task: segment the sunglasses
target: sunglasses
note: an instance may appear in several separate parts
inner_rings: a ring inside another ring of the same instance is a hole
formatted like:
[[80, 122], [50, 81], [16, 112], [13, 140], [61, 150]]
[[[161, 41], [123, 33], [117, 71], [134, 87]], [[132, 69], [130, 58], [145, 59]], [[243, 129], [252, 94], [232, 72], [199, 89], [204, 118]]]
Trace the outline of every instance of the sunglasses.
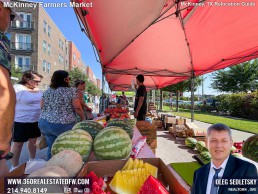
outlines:
[[15, 17], [15, 15], [14, 14], [10, 14], [10, 20], [13, 21]]
[[41, 81], [36, 80], [32, 80], [36, 83], [40, 83]]

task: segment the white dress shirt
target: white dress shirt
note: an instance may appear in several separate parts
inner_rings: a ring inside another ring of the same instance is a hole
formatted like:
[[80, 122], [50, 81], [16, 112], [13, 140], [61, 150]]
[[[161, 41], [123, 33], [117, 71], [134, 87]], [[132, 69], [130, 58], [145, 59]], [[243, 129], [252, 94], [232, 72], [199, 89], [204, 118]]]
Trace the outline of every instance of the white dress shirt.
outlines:
[[210, 169], [208, 179], [207, 185], [206, 194], [210, 194], [211, 186], [213, 177], [215, 174], [215, 170], [213, 168], [217, 169], [222, 168], [218, 174], [218, 177], [221, 178], [223, 177], [221, 176], [223, 176], [226, 165], [229, 158], [229, 155], [226, 160], [223, 162], [219, 168], [215, 167], [215, 166], [211, 161], [210, 165]]

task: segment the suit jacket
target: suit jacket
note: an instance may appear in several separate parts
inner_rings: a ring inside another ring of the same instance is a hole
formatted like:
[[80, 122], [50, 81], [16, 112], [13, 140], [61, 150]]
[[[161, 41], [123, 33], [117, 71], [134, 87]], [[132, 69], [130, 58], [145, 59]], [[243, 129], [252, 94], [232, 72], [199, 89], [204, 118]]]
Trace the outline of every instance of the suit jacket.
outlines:
[[[230, 155], [224, 171], [222, 179], [223, 178], [238, 179], [245, 178], [258, 178], [256, 166], [253, 164], [235, 157]], [[191, 194], [206, 194], [207, 185], [210, 167], [210, 162], [199, 169], [195, 171], [194, 176], [193, 184], [192, 187]], [[240, 194], [240, 190], [239, 192], [235, 191], [233, 192], [228, 190], [229, 187], [232, 188], [234, 187], [230, 186], [226, 187], [220, 186], [219, 189], [218, 194]], [[247, 186], [238, 186], [238, 188], [244, 188]], [[246, 193], [248, 192], [245, 192], [241, 191], [241, 194]]]

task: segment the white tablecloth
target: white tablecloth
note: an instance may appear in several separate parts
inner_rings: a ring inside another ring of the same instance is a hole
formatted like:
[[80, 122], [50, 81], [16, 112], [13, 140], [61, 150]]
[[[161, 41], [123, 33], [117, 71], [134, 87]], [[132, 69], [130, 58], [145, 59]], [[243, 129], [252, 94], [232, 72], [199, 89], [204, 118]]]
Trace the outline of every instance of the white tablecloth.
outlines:
[[[156, 158], [155, 154], [152, 151], [147, 143], [143, 146], [143, 147], [140, 152], [137, 156], [137, 158]], [[133, 140], [132, 138], [133, 146], [135, 142], [142, 136], [138, 129], [136, 128], [138, 127], [134, 127], [134, 131]]]

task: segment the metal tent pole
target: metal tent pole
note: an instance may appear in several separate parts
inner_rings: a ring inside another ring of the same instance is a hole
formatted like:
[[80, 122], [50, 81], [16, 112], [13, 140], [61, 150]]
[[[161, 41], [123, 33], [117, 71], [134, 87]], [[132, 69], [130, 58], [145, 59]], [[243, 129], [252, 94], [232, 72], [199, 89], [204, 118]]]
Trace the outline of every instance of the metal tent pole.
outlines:
[[161, 88], [160, 90], [160, 111], [162, 111], [162, 107], [163, 103], [162, 105], [163, 93]]
[[194, 72], [192, 72], [191, 81], [191, 122], [194, 122], [194, 80], [195, 82]]
[[[102, 73], [102, 99], [101, 97], [102, 103], [102, 111], [104, 111], [104, 97], [103, 99], [104, 94], [105, 80], [104, 81], [105, 75], [106, 74]], [[101, 111], [100, 113], [102, 113]]]

